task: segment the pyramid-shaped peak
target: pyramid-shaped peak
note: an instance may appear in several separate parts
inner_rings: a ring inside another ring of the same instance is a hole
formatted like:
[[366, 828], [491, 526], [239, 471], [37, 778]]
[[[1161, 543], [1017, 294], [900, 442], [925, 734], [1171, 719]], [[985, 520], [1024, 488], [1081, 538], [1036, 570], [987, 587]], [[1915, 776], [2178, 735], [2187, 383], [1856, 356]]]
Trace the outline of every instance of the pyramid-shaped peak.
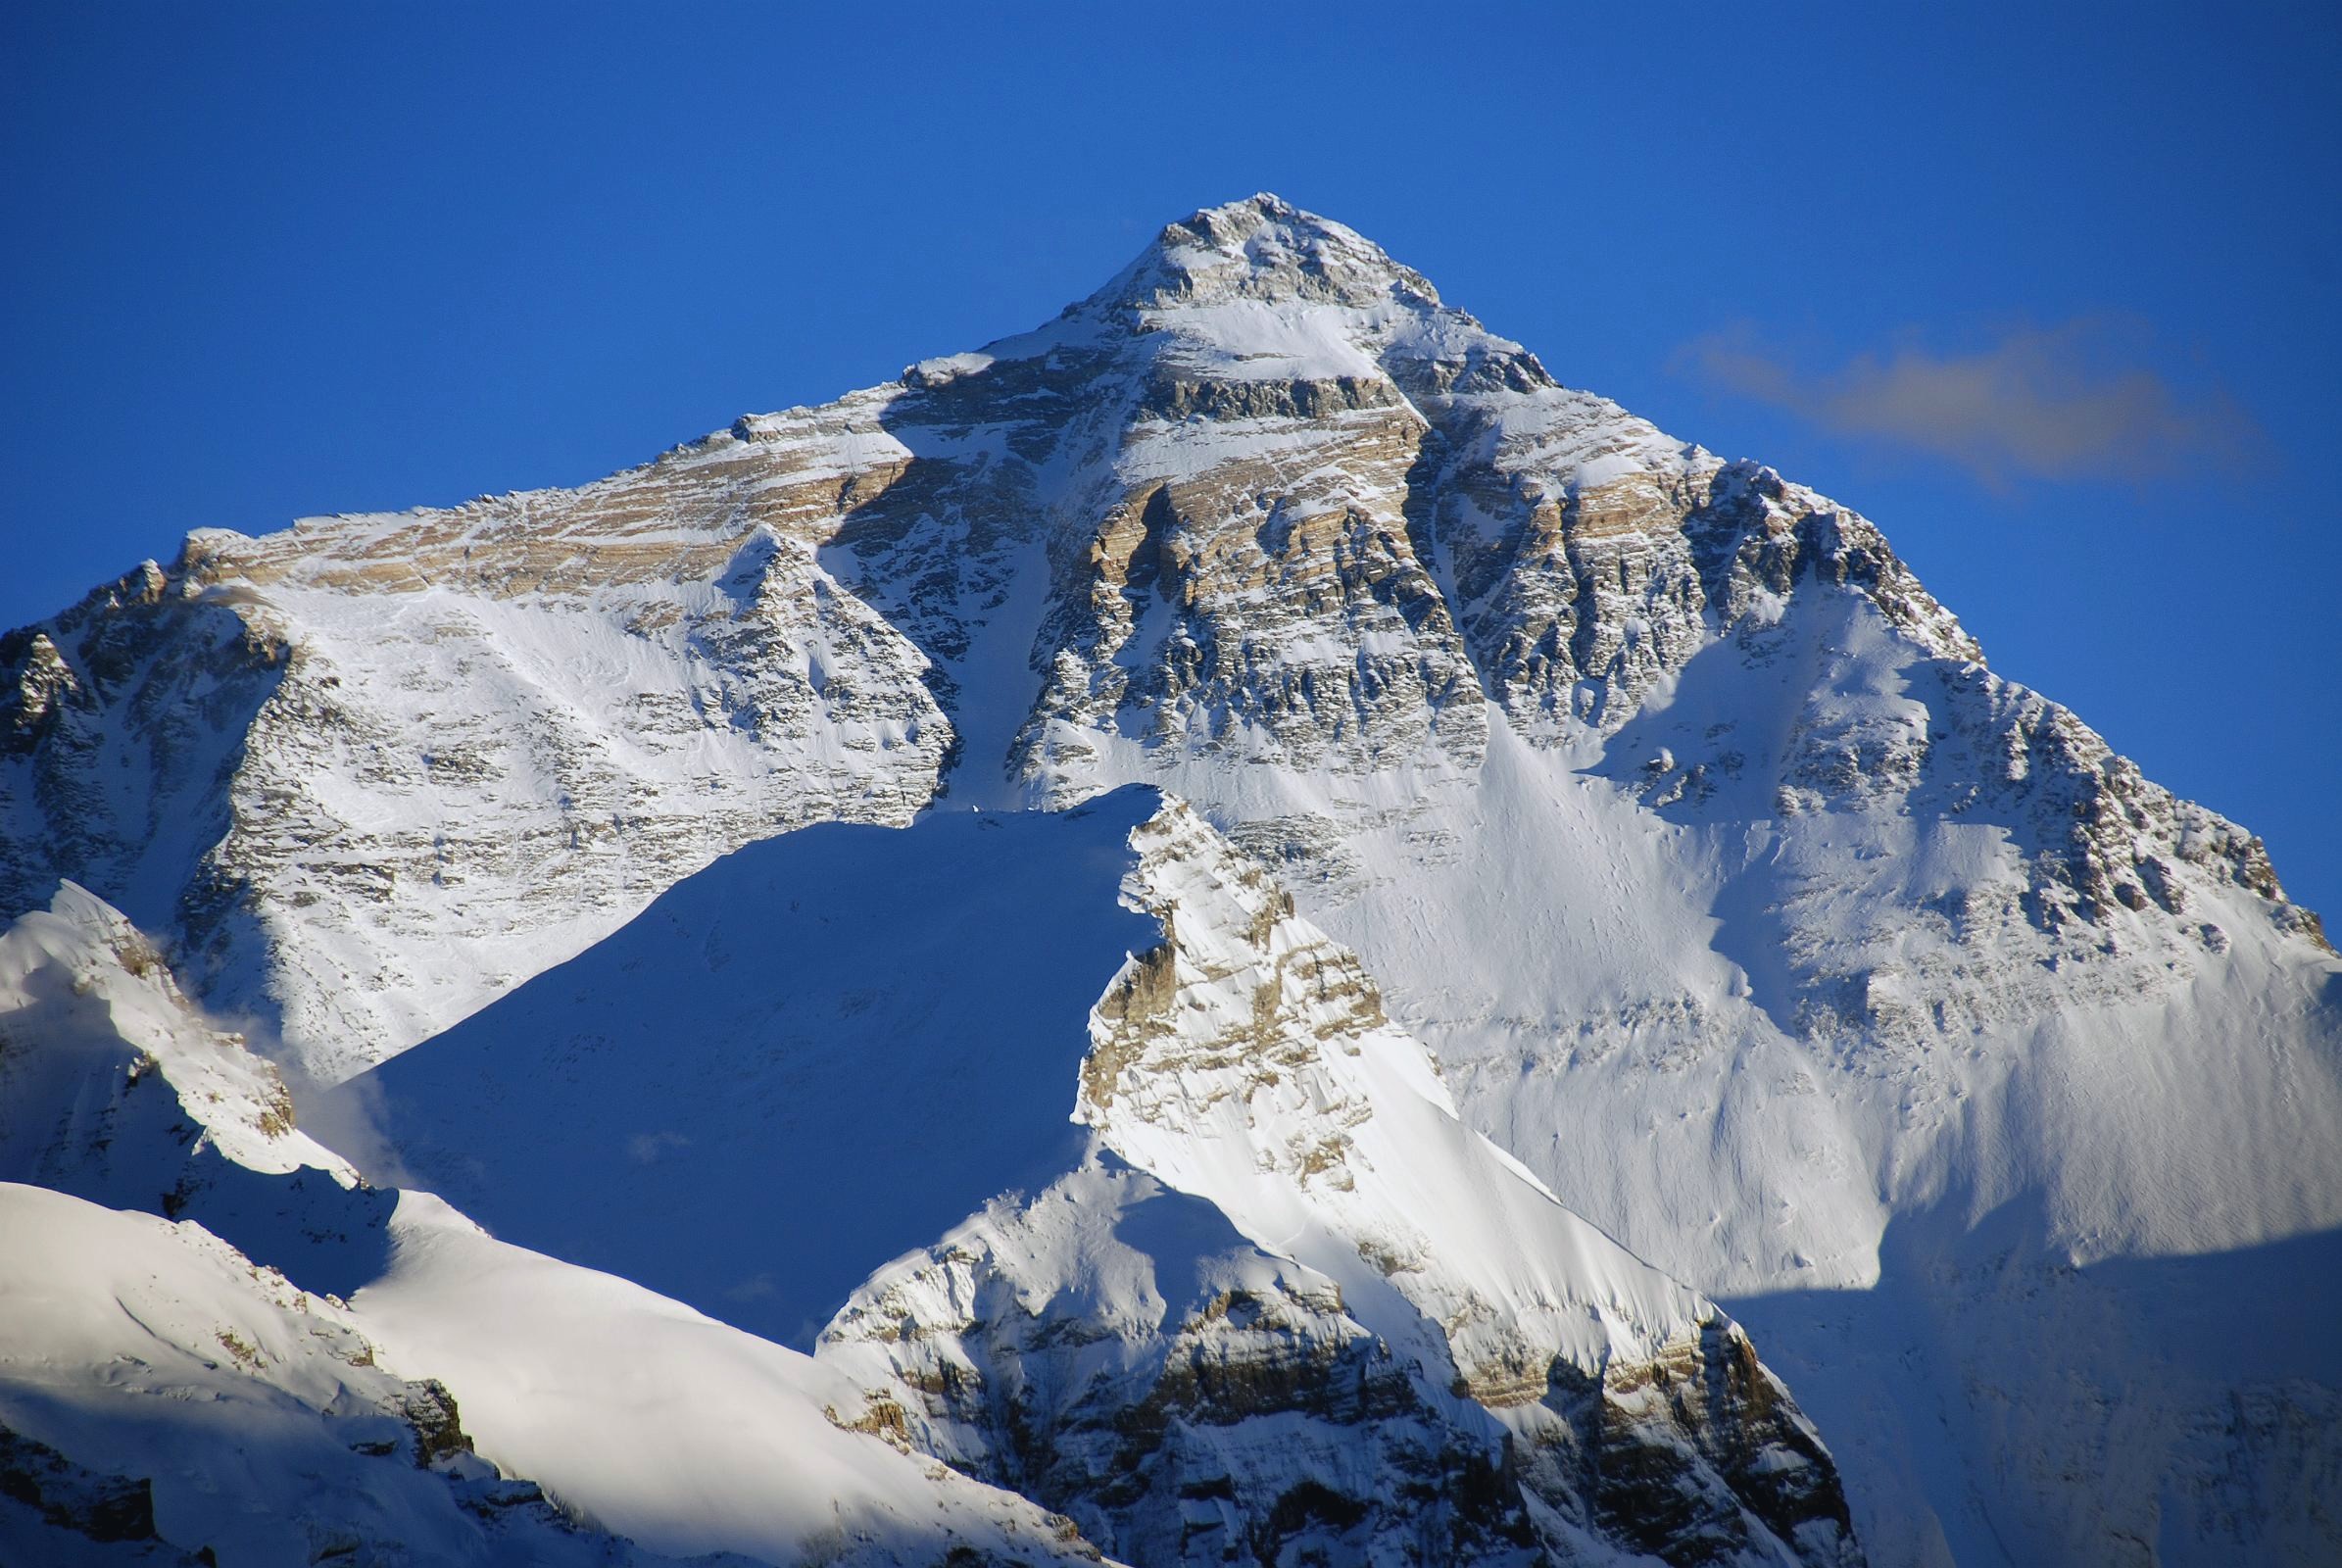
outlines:
[[1165, 227], [1137, 262], [1109, 286], [1115, 303], [1152, 309], [1234, 299], [1311, 302], [1369, 307], [1391, 301], [1420, 308], [1438, 307], [1438, 291], [1419, 273], [1393, 261], [1381, 247], [1344, 225], [1296, 207], [1264, 191], [1245, 199], [1200, 210]]

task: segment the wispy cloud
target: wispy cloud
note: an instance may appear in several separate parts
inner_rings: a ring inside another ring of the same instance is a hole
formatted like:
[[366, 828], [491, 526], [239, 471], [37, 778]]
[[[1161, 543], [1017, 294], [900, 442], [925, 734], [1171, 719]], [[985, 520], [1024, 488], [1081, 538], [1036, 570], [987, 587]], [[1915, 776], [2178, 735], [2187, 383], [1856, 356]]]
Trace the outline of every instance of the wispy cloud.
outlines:
[[1830, 372], [1810, 373], [1745, 329], [1696, 339], [1678, 354], [1678, 366], [1722, 390], [1786, 410], [1839, 434], [1924, 451], [1958, 463], [1989, 484], [2004, 485], [2018, 478], [2140, 477], [2201, 464], [2228, 466], [2241, 461], [2261, 436], [2249, 416], [2222, 394], [2186, 394], [2140, 362], [2135, 337], [2103, 320], [2084, 319], [2050, 328], [2018, 327], [1984, 348], [1963, 353], [1935, 353], [1913, 338], [1885, 352], [1862, 353]]
[[636, 1164], [647, 1165], [657, 1162], [669, 1152], [690, 1147], [692, 1139], [670, 1129], [657, 1132], [635, 1135], [628, 1140], [627, 1151], [630, 1159]]

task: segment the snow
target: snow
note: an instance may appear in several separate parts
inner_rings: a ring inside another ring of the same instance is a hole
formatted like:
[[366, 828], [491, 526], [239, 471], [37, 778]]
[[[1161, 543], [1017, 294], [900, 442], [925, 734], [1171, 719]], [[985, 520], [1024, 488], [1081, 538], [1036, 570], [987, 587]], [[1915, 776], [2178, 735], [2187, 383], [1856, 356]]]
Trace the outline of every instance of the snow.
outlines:
[[[1387, 1347], [1421, 1400], [1492, 1454], [1511, 1421], [1527, 1441], [1553, 1442], [1541, 1403], [1496, 1418], [1466, 1396], [1534, 1402], [1560, 1357], [1591, 1382], [1730, 1326], [1718, 1310], [1568, 1212], [1527, 1170], [1459, 1121], [1427, 1053], [1380, 1017], [1353, 965], [1192, 811], [1131, 788], [1060, 813], [934, 810], [908, 828], [814, 827], [738, 853], [673, 889], [624, 930], [459, 1026], [336, 1090], [329, 1110], [372, 1117], [385, 1143], [373, 1169], [441, 1190], [512, 1242], [618, 1274], [814, 1354], [839, 1382], [822, 1397], [851, 1416], [920, 1409], [919, 1383], [880, 1399], [905, 1344], [950, 1333], [970, 1299], [1000, 1288], [1110, 1362], [1140, 1402], [1164, 1341], [1227, 1294], [1309, 1302], [1310, 1331]], [[630, 1471], [523, 1367], [498, 1329], [506, 1275], [467, 1266], [461, 1314], [422, 1340], [400, 1317], [403, 1283], [447, 1242], [400, 1240], [399, 1272], [356, 1300], [386, 1341], [528, 1427], [481, 1422], [482, 1443], [646, 1543], [691, 1545], [619, 1479]], [[664, 1384], [669, 1354], [594, 1295], [574, 1298], [575, 1329], [638, 1347], [651, 1383]], [[1167, 1024], [1138, 1024], [1122, 1000], [1173, 940]], [[1243, 1437], [1245, 1485], [1275, 1493], [1311, 1476]], [[981, 1438], [927, 1437], [983, 1475]], [[533, 1339], [553, 1312], [528, 1305], [508, 1314]], [[1014, 1376], [1054, 1385], [1041, 1365], [1046, 1334]]]
[[1048, 1558], [1068, 1555], [1040, 1510], [834, 1424], [826, 1412], [858, 1406], [859, 1391], [804, 1355], [700, 1314], [639, 1286], [494, 1241], [429, 1195], [409, 1193], [401, 1200], [392, 1271], [354, 1299], [351, 1310], [396, 1361], [433, 1367], [459, 1394], [468, 1430], [498, 1462], [588, 1509], [602, 1525], [674, 1555], [732, 1550], [774, 1562], [797, 1562], [854, 1546], [859, 1560], [923, 1561], [942, 1557], [953, 1544]]
[[669, 891], [625, 929], [442, 1035], [360, 1077], [319, 1108], [371, 1113], [397, 1163], [382, 1168], [439, 1192], [503, 1238], [636, 1280], [756, 1333], [804, 1347], [875, 1266], [933, 1240], [1001, 1192], [1038, 1189], [1078, 1157], [1080, 1135], [1068, 1119], [1090, 1005], [1129, 950], [1148, 941], [1147, 923], [1115, 907], [1130, 829], [1153, 808], [1149, 792], [1134, 791], [1068, 817], [937, 810], [911, 830], [821, 825], [747, 848]]
[[[1133, 902], [1174, 911], [1180, 974], [1195, 980], [1161, 1052], [1195, 1054], [1193, 1061], [1174, 1059], [1081, 1112], [1122, 1155], [1178, 1190], [1211, 1199], [1244, 1235], [1340, 1282], [1365, 1323], [1397, 1344], [1412, 1338], [1416, 1310], [1454, 1324], [1468, 1301], [1499, 1308], [1492, 1335], [1559, 1352], [1591, 1373], [1614, 1357], [1633, 1359], [1709, 1316], [1702, 1303], [1561, 1206], [1533, 1176], [1460, 1122], [1424, 1048], [1388, 1024], [1355, 1032], [1342, 1002], [1301, 1001], [1299, 1020], [1339, 1042], [1287, 1080], [1243, 1089], [1205, 1069], [1214, 1042], [1250, 1027], [1265, 984], [1293, 986], [1282, 966], [1264, 971], [1252, 923], [1274, 911], [1277, 889], [1244, 885], [1236, 859], [1198, 818], [1177, 807], [1141, 832], [1150, 851], [1133, 881]], [[1357, 1303], [1374, 1301], [1377, 1282], [1359, 1243], [1413, 1261], [1392, 1278], [1411, 1307], [1402, 1319], [1384, 1321]], [[1319, 964], [1324, 934], [1290, 914], [1275, 926], [1265, 956]], [[1467, 1369], [1505, 1348], [1451, 1331], [1440, 1351]], [[1318, 1183], [1307, 1176], [1334, 1138], [1345, 1180]], [[1265, 1178], [1304, 1149], [1297, 1179]]]
[[[1928, 1560], [1920, 1544], [1943, 1530], [1961, 1562], [2087, 1559], [2093, 1541], [2169, 1507], [2159, 1466], [2195, 1476], [2239, 1467], [2275, 1491], [2262, 1502], [2208, 1491], [2164, 1546], [2166, 1560], [2218, 1562], [2236, 1532], [2309, 1530], [2300, 1498], [2331, 1446], [2220, 1431], [2231, 1394], [2277, 1431], [2316, 1434], [2337, 1387], [2322, 1351], [2275, 1377], [2197, 1337], [2208, 1318], [2255, 1323], [2283, 1298], [2243, 1291], [2209, 1308], [2225, 1258], [2250, 1278], [2285, 1237], [2332, 1233], [2342, 1196], [2342, 1106], [2331, 961], [2312, 963], [2228, 890], [2193, 888], [2194, 909], [2241, 938], [2231, 952], [2156, 955], [2152, 983], [2133, 989], [2027, 961], [1961, 981], [1977, 1021], [1941, 1046], [1876, 1038], [1850, 1048], [1796, 1033], [1788, 947], [1882, 955], [1874, 1005], [1927, 984], [1933, 963], [1976, 964], [1975, 950], [1913, 914], [2007, 878], [2025, 842], [2010, 821], [1832, 810], [1785, 821], [1775, 816], [1767, 761], [1826, 725], [1909, 730], [1924, 666], [1853, 598], [1804, 603], [1761, 662], [1719, 643], [1615, 737], [1533, 748], [1491, 708], [1486, 760], [1467, 781], [1399, 773], [1359, 778], [1177, 763], [1109, 744], [1097, 750], [1098, 775], [1161, 777], [1235, 821], [1311, 816], [1348, 824], [1344, 852], [1376, 874], [1295, 886], [1318, 921], [1359, 950], [1401, 1022], [1435, 1048], [1466, 1118], [1522, 1157], [1576, 1209], [1751, 1320], [1760, 1349], [1827, 1392], [1817, 1414], [1845, 1463], [1861, 1529], [1880, 1560]], [[1677, 761], [1740, 747], [1747, 766], [1704, 804], [1652, 811], [1637, 800], [1641, 765], [1672, 743]], [[2089, 1444], [2136, 1444], [2136, 1463], [2105, 1471], [2087, 1494], [2061, 1482]], [[2303, 1291], [2326, 1300], [2342, 1283], [2330, 1247], [2293, 1252]], [[1959, 1240], [2012, 1210], [2035, 1214], [2035, 1229], [1988, 1246]], [[1978, 1299], [1977, 1254], [2006, 1271]], [[1978, 1474], [2005, 1476], [1988, 1505], [1973, 1501]], [[1876, 1379], [1909, 1386], [1908, 1399], [1880, 1399]], [[2129, 1411], [2111, 1434], [2089, 1412]], [[1427, 820], [1443, 830], [1429, 849], [1413, 837]], [[2122, 948], [2157, 952], [2142, 928]]]
[[1236, 378], [1263, 380], [1333, 379], [1342, 376], [1381, 379], [1381, 368], [1356, 344], [1350, 320], [1334, 312], [1250, 300], [1232, 301], [1149, 314], [1148, 322], [1170, 337], [1162, 361], [1173, 367]]
[[[151, 1479], [154, 1527], [161, 1540], [187, 1547], [210, 1546], [223, 1562], [305, 1562], [321, 1552], [394, 1541], [415, 1559], [449, 1563], [654, 1561], [607, 1540], [574, 1532], [550, 1513], [494, 1506], [494, 1472], [474, 1461], [418, 1467], [414, 1435], [398, 1408], [406, 1387], [376, 1364], [352, 1313], [262, 1271], [195, 1225], [111, 1210], [42, 1188], [0, 1183], [0, 1424], [103, 1475]], [[12, 1512], [0, 1516], [0, 1546], [14, 1562], [52, 1562], [98, 1555], [94, 1542]]]
[[[279, 1075], [266, 1060], [242, 1049], [242, 1039], [204, 1027], [178, 991], [158, 950], [104, 901], [69, 880], [61, 885], [48, 909], [27, 912], [0, 933], [0, 1007], [40, 1050], [8, 1062], [10, 1095], [0, 1099], [0, 1149], [29, 1152], [52, 1178], [73, 1154], [70, 1129], [42, 1115], [57, 1106], [88, 1103], [77, 1083], [103, 1075], [159, 1070], [174, 1115], [203, 1123], [209, 1145], [233, 1165], [268, 1176], [318, 1168], [346, 1185], [356, 1180], [346, 1161], [290, 1125], [291, 1106]], [[235, 1106], [243, 1114], [220, 1114], [221, 1105]], [[268, 1114], [281, 1106], [281, 1125]]]
[[[443, 1193], [505, 1239], [625, 1275], [776, 1339], [805, 1346], [863, 1277], [1006, 1193], [1036, 1192], [1083, 1158], [1075, 1117], [1101, 1126], [1115, 1154], [1222, 1208], [1244, 1236], [1338, 1279], [1361, 1271], [1354, 1246], [1303, 1237], [1381, 1234], [1437, 1255], [1455, 1293], [1507, 1302], [1616, 1306], [1635, 1334], [1660, 1341], [1699, 1317], [1694, 1301], [1565, 1213], [1534, 1180], [1460, 1124], [1421, 1047], [1389, 1030], [1327, 1061], [1324, 1082], [1256, 1127], [1259, 1101], [1213, 1090], [1193, 1072], [1155, 1074], [1136, 1093], [1134, 1119], [1076, 1107], [1076, 1069], [1091, 1044], [1090, 1006], [1150, 939], [1147, 922], [1114, 910], [1132, 832], [1157, 808], [1152, 791], [1105, 796], [1073, 814], [935, 812], [909, 830], [819, 826], [742, 851], [666, 894], [626, 930], [441, 1036], [338, 1090], [324, 1114], [370, 1114], [388, 1146], [381, 1168]], [[1218, 881], [1240, 863], [1197, 822], [1144, 907], [1180, 909], [1199, 965], [1244, 975], [1241, 935], [1257, 911], [1232, 905]], [[1342, 1199], [1261, 1178], [1262, 1155], [1337, 1124], [1311, 1097], [1357, 1103], [1355, 1187]], [[1599, 1368], [1612, 1348], [1599, 1322], [1570, 1307], [1549, 1330], [1583, 1367]], [[1215, 1005], [1182, 1015], [1198, 1039], [1250, 1015], [1251, 990], [1233, 981]], [[1152, 1095], [1216, 1108], [1157, 1124]], [[1323, 941], [1304, 927], [1286, 943]]]
[[928, 1562], [959, 1544], [1047, 1560], [1064, 1551], [1053, 1526], [1030, 1506], [832, 1424], [825, 1411], [858, 1403], [858, 1391], [812, 1361], [628, 1284], [496, 1242], [426, 1194], [401, 1199], [392, 1268], [346, 1305], [312, 1295], [250, 1262], [196, 1225], [111, 1210], [38, 1188], [0, 1183], [0, 1422], [89, 1466], [154, 1479], [157, 1532], [174, 1544], [214, 1546], [222, 1561], [304, 1561], [324, 1543], [395, 1543], [417, 1561], [613, 1561], [604, 1538], [572, 1535], [557, 1518], [501, 1521], [472, 1501], [496, 1473], [474, 1459], [418, 1469], [395, 1403], [405, 1388], [388, 1368], [426, 1368], [453, 1389], [464, 1429], [505, 1473], [528, 1476], [593, 1523], [650, 1548], [639, 1558], [621, 1541], [615, 1561], [724, 1551], [784, 1563], [830, 1551], [854, 1562]]

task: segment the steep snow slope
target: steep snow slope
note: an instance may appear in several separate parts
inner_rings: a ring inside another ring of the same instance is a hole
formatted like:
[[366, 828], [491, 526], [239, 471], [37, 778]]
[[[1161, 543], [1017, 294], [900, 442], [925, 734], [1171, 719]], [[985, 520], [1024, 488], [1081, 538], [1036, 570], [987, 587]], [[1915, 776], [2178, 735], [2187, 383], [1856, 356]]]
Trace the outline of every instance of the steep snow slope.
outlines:
[[374, 1348], [342, 1304], [304, 1293], [193, 1224], [109, 1209], [39, 1188], [0, 1183], [0, 1472], [13, 1506], [0, 1513], [0, 1554], [13, 1563], [135, 1560], [194, 1563], [193, 1549], [210, 1546], [222, 1562], [309, 1562], [395, 1544], [410, 1561], [647, 1564], [667, 1561], [568, 1522], [530, 1484], [506, 1480], [472, 1454], [442, 1384], [403, 1381], [377, 1364]]
[[[310, 1072], [329, 1078], [427, 1034], [614, 928], [658, 892], [736, 845], [816, 819], [903, 821], [930, 797], [951, 731], [920, 678], [925, 660], [834, 582], [784, 529], [801, 497], [753, 464], [713, 460], [555, 498], [512, 499], [450, 518], [354, 519], [259, 540], [198, 534], [170, 575], [150, 564], [0, 651], [24, 664], [1, 703], [12, 755], [0, 760], [0, 906], [17, 913], [65, 874], [117, 902], [144, 929], [175, 933], [178, 961], [212, 1006], [282, 1036]], [[804, 459], [792, 482], [832, 499], [859, 448], [849, 435]]]
[[[313, 1071], [333, 1078], [419, 1039], [585, 946], [714, 855], [797, 822], [904, 820], [928, 801], [1068, 804], [1136, 779], [1170, 786], [1284, 877], [1314, 920], [1365, 959], [1399, 1021], [1445, 1063], [1458, 1106], [1590, 1219], [1699, 1287], [1771, 1302], [1813, 1290], [1953, 1301], [1926, 1342], [1943, 1380], [1952, 1457], [1851, 1473], [1868, 1536], [1916, 1557], [1943, 1533], [1965, 1560], [2115, 1560], [2147, 1540], [2169, 1560], [2218, 1559], [2260, 1523], [2342, 1550], [2323, 1517], [2239, 1504], [2231, 1524], [2166, 1504], [2153, 1477], [2207, 1443], [2242, 1475], [2312, 1460], [2318, 1377], [2270, 1431], [2220, 1437], [2227, 1401], [2275, 1397], [2240, 1356], [2223, 1382], [2126, 1264], [2260, 1250], [2342, 1227], [2342, 968], [2244, 830], [2155, 787], [2064, 709], [1997, 677], [1867, 520], [1752, 464], [1726, 464], [1552, 376], [1352, 231], [1262, 196], [1190, 217], [1058, 321], [823, 407], [757, 416], [601, 484], [397, 516], [330, 519], [261, 539], [215, 533], [0, 647], [0, 899], [25, 908], [65, 873], [124, 904], [212, 1003], [278, 1028]], [[2043, 1323], [2141, 1348], [2119, 1369], [2055, 1334], [2003, 1333], [1966, 1237], [2002, 1234]], [[1933, 1453], [1932, 1418], [1871, 1402], [1852, 1454]], [[2021, 1394], [2038, 1431], [2018, 1442], [1978, 1403]], [[2310, 1311], [2342, 1307], [2342, 1283], [2321, 1267], [2302, 1287]], [[2136, 1466], [2074, 1460], [2115, 1443], [2120, 1407]], [[1818, 1366], [1845, 1359], [1828, 1334], [1792, 1350]]]
[[1129, 789], [1061, 814], [937, 813], [909, 829], [815, 828], [741, 852], [668, 894], [616, 937], [337, 1093], [379, 1116], [395, 1159], [425, 1182], [469, 1194], [506, 1238], [580, 1256], [775, 1333], [826, 1321], [816, 1359], [864, 1390], [854, 1421], [1067, 1513], [1102, 1547], [1137, 1561], [1305, 1560], [1614, 1560], [1624, 1548], [1684, 1561], [1855, 1561], [1836, 1486], [1819, 1441], [1731, 1321], [1566, 1211], [1524, 1170], [1459, 1122], [1422, 1048], [1384, 1021], [1373, 984], [1267, 878], [1183, 807]]
[[628, 1537], [678, 1554], [735, 1550], [768, 1562], [951, 1563], [954, 1549], [981, 1563], [1097, 1563], [1098, 1555], [1064, 1519], [840, 1425], [839, 1412], [854, 1409], [862, 1391], [807, 1357], [709, 1318], [632, 1283], [495, 1241], [424, 1193], [402, 1196], [393, 1269], [352, 1299], [358, 1319], [398, 1363], [433, 1367], [462, 1401], [467, 1427], [486, 1453]]
[[69, 885], [50, 910], [24, 916], [0, 936], [0, 1477], [13, 1503], [0, 1516], [11, 1561], [176, 1560], [209, 1545], [226, 1562], [310, 1562], [343, 1552], [387, 1562], [663, 1563], [655, 1553], [751, 1553], [756, 1560], [925, 1565], [962, 1547], [982, 1561], [1097, 1561], [1096, 1552], [1041, 1509], [840, 1427], [831, 1411], [859, 1404], [859, 1388], [809, 1360], [629, 1283], [497, 1242], [429, 1194], [377, 1192], [291, 1124], [275, 1073], [188, 1005], [126, 921], [88, 893]]
[[343, 1108], [373, 1114], [395, 1148], [385, 1168], [440, 1194], [504, 1239], [637, 1280], [752, 1331], [809, 1349], [820, 1327], [877, 1264], [930, 1242], [999, 1193], [1042, 1187], [1079, 1158], [1081, 1131], [1068, 1120], [1072, 1067], [1086, 1048], [1088, 1008], [1128, 951], [1148, 941], [1149, 923], [1116, 906], [1129, 831], [1153, 808], [1148, 792], [1131, 790], [1067, 822], [940, 811], [912, 830], [817, 826], [744, 849], [671, 890], [620, 932], [435, 1039], [364, 1075], [317, 1110], [329, 1127]]

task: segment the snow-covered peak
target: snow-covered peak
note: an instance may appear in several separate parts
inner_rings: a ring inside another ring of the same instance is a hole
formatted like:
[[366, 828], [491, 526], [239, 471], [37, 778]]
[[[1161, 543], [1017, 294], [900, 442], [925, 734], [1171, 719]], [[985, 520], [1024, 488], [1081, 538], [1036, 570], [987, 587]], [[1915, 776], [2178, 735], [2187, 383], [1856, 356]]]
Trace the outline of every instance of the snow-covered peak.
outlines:
[[[1433, 378], [1442, 390], [1469, 365], [1497, 359], [1512, 367], [1508, 377], [1519, 387], [1553, 384], [1522, 346], [1489, 332], [1469, 315], [1444, 305], [1431, 281], [1350, 228], [1264, 193], [1195, 214], [1166, 227], [1117, 275], [1046, 327], [989, 344], [982, 353], [922, 362], [907, 378], [913, 386], [986, 369], [1002, 361], [1071, 356], [1094, 381], [1161, 379], [1320, 383], [1382, 382], [1387, 375], [1416, 389], [1427, 385], [1424, 365], [1446, 364], [1446, 375]], [[1101, 370], [1095, 358], [1102, 354], [1113, 368]]]
[[[215, 531], [0, 645], [0, 914], [30, 909], [70, 876], [153, 932], [196, 998], [278, 1033], [318, 1077], [342, 1078], [426, 1039], [586, 950], [718, 856], [812, 824], [904, 824], [941, 806], [1072, 806], [1137, 781], [1167, 787], [1294, 892], [1302, 915], [1375, 973], [1393, 1023], [1439, 1058], [1457, 1110], [1603, 1229], [1703, 1292], [1859, 1289], [1903, 1268], [1880, 1244], [1918, 1216], [2027, 1204], [2069, 1264], [2261, 1246], [2342, 1222], [2342, 1021], [2334, 956], [2249, 833], [2156, 788], [2064, 709], [2002, 679], [1865, 518], [1752, 463], [1727, 463], [1548, 374], [1353, 232], [1263, 196], [1195, 215], [1055, 322], [822, 406], [755, 416], [598, 483], [247, 536]], [[2114, 1407], [2037, 1349], [1999, 1357], [2009, 1387], [2069, 1391], [2075, 1433]], [[2106, 1516], [2152, 1530], [2153, 1490], [2139, 1487]], [[1284, 1278], [1299, 1312], [1318, 1287], [1298, 1262]], [[1246, 995], [1192, 992], [1215, 1020]]]
[[1200, 211], [1166, 226], [1138, 258], [1089, 302], [1158, 311], [1241, 298], [1275, 304], [1309, 302], [1368, 308], [1391, 302], [1418, 308], [1438, 307], [1439, 298], [1430, 281], [1352, 229], [1265, 193]]

